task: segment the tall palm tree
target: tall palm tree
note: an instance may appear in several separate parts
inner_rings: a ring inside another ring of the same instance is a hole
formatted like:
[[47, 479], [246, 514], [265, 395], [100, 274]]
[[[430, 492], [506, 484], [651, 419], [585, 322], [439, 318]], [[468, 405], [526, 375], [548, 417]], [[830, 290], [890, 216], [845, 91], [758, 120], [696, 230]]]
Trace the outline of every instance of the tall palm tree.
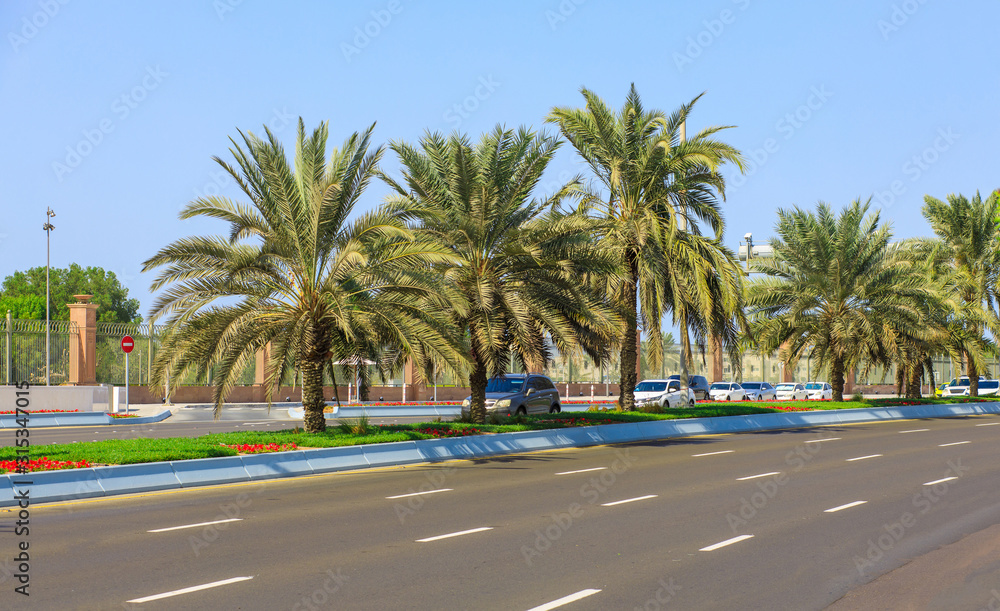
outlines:
[[829, 368], [834, 401], [842, 401], [846, 372], [862, 362], [885, 363], [894, 355], [905, 337], [924, 338], [921, 313], [934, 296], [914, 267], [891, 252], [889, 227], [880, 223], [879, 213], [868, 214], [870, 202], [856, 200], [837, 216], [826, 203], [820, 203], [815, 213], [796, 208], [790, 211], [779, 209], [776, 230], [778, 237], [770, 241], [775, 254], [772, 259], [756, 259], [755, 269], [767, 276], [752, 281], [748, 287], [747, 301], [751, 323], [763, 350], [771, 351], [783, 346], [782, 357], [787, 365], [807, 354], [818, 362], [817, 369]]
[[242, 144], [232, 140], [236, 166], [213, 158], [230, 174], [247, 199], [240, 202], [221, 197], [198, 198], [181, 212], [181, 218], [208, 217], [228, 222], [228, 236], [193, 236], [171, 243], [145, 262], [144, 271], [161, 269], [151, 289], [165, 289], [154, 305], [152, 316], [168, 316], [168, 328], [155, 363], [154, 383], [161, 383], [166, 373], [176, 378], [185, 371], [213, 372], [215, 412], [218, 417], [225, 397], [258, 350], [271, 343], [267, 381], [270, 396], [293, 369], [301, 370], [305, 428], [309, 433], [325, 430], [322, 370], [334, 361], [368, 356], [379, 346], [394, 346], [406, 351], [419, 344], [421, 354], [430, 350], [457, 367], [459, 355], [443, 321], [435, 318], [434, 306], [444, 303], [447, 293], [429, 267], [452, 259], [439, 245], [416, 239], [400, 220], [381, 209], [348, 219], [376, 170], [383, 149], [369, 149], [372, 126], [361, 134], [354, 133], [326, 159], [328, 127], [324, 122], [308, 136], [300, 118], [293, 168], [276, 136], [266, 128], [266, 139], [241, 132]]
[[[950, 250], [950, 261], [955, 273], [953, 288], [962, 305], [955, 322], [964, 329], [964, 334], [975, 341], [984, 336], [987, 329], [996, 337], [1000, 327], [997, 323], [998, 308], [1000, 300], [1000, 230], [997, 221], [1000, 205], [996, 191], [983, 200], [978, 192], [971, 200], [961, 195], [947, 195], [947, 203], [927, 195], [922, 211], [935, 233]], [[983, 363], [966, 347], [964, 357], [970, 382], [970, 396], [977, 396], [979, 371]]]
[[[689, 140], [682, 137], [683, 126], [698, 97], [668, 117], [658, 110], [645, 110], [633, 84], [622, 108], [616, 113], [592, 91], [582, 88], [586, 108], [553, 108], [546, 121], [556, 124], [590, 168], [600, 188], [591, 198], [592, 214], [602, 221], [598, 234], [600, 245], [615, 255], [624, 271], [624, 278], [612, 278], [606, 289], [626, 319], [621, 344], [619, 405], [626, 410], [634, 409], [634, 389], [636, 382], [636, 341], [640, 326], [652, 337], [654, 368], [659, 367], [660, 323], [668, 310], [680, 324], [682, 351], [690, 359], [689, 325], [710, 332], [723, 330], [723, 342], [736, 355], [732, 320], [740, 315], [741, 277], [718, 269], [719, 262], [734, 259], [720, 241], [724, 226], [718, 199], [724, 196], [725, 181], [719, 170], [725, 163], [734, 163], [742, 170], [742, 157], [736, 149], [713, 138], [723, 127], [706, 128]], [[706, 223], [715, 233], [715, 239], [702, 238], [698, 222]]]
[[563, 355], [580, 346], [599, 363], [606, 355], [606, 346], [613, 341], [620, 322], [580, 280], [582, 274], [615, 274], [614, 262], [601, 254], [592, 246], [592, 223], [580, 213], [563, 213], [557, 203], [574, 189], [575, 181], [545, 200], [531, 197], [545, 169], [558, 147], [557, 140], [522, 128], [516, 132], [498, 127], [473, 146], [465, 136], [428, 134], [421, 140], [419, 148], [400, 142], [390, 145], [402, 161], [402, 181], [384, 177], [397, 194], [386, 202], [401, 217], [410, 219], [416, 230], [446, 246], [456, 262], [437, 266], [462, 298], [455, 301], [450, 319], [469, 338], [471, 417], [476, 423], [485, 421], [485, 389], [489, 378], [508, 372], [512, 355], [526, 371], [542, 367], [551, 356], [546, 344], [550, 340]]

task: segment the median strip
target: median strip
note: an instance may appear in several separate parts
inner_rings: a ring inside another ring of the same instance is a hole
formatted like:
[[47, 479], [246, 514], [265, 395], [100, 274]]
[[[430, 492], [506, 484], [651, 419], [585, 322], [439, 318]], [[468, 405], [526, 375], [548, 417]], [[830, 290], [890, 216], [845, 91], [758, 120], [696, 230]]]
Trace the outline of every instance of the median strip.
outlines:
[[471, 534], [490, 530], [494, 529], [491, 527], [482, 527], [478, 528], [462, 531], [416, 540], [416, 542], [431, 542], [439, 540]]
[[856, 501], [836, 507], [824, 510], [825, 513], [832, 513], [836, 512], [857, 506], [867, 503], [867, 501]]
[[192, 528], [207, 526], [238, 521], [242, 521], [242, 518], [232, 518], [221, 520], [201, 523], [178, 526], [158, 529], [148, 530], [147, 533], [157, 533]]
[[707, 547], [702, 548], [698, 551], [712, 551], [737, 543], [754, 537], [754, 535], [741, 535], [715, 544]]
[[769, 472], [761, 474], [737, 478], [736, 477], [737, 481], [743, 481], [755, 479], [772, 476], [781, 474], [778, 472]]
[[585, 589], [573, 594], [561, 598], [556, 600], [528, 610], [529, 611], [549, 611], [592, 595], [603, 591], [599, 589]]
[[436, 489], [427, 491], [417, 492], [385, 497], [385, 498], [390, 500], [395, 499], [405, 498], [430, 494], [448, 491], [452, 491], [454, 489]]
[[637, 501], [645, 500], [657, 497], [659, 495], [646, 495], [644, 496], [628, 499], [612, 502], [601, 504], [601, 506], [607, 507], [629, 503]]
[[880, 457], [884, 456], [881, 454], [872, 454], [874, 455], [869, 455], [858, 457], [847, 459], [846, 458], [846, 462], [850, 462], [863, 460], [873, 458]]
[[253, 576], [243, 576], [190, 587], [150, 596], [129, 600], [125, 602], [135, 604], [147, 602], [212, 588], [253, 579]]

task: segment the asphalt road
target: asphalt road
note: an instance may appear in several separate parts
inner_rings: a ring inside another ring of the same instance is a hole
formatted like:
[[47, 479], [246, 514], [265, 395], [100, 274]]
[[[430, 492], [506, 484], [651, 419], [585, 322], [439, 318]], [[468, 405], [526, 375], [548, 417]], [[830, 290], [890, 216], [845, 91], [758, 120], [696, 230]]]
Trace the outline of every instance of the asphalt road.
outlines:
[[[885, 423], [712, 437], [538, 453], [493, 459], [340, 474], [31, 507], [29, 537], [14, 534], [14, 513], [0, 513], [0, 558], [13, 558], [19, 541], [30, 541], [30, 600], [14, 594], [13, 562], [0, 563], [0, 609], [81, 609], [552, 609], [557, 600], [568, 610], [647, 609], [823, 609], [851, 591], [915, 558], [1000, 522], [1000, 418], [993, 416]], [[986, 606], [993, 594], [966, 590], [963, 595]]]

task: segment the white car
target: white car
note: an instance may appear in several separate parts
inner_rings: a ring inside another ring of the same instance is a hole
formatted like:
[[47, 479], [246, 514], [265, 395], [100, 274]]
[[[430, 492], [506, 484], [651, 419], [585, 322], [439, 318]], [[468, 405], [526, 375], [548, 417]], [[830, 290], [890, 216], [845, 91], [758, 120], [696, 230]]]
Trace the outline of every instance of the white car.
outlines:
[[808, 399], [813, 400], [827, 400], [832, 399], [832, 387], [829, 383], [821, 382], [813, 382], [805, 385], [805, 389], [808, 393]]
[[685, 393], [681, 392], [679, 380], [655, 380], [645, 380], [636, 385], [634, 394], [637, 407], [653, 404], [657, 404], [662, 408], [691, 407], [695, 405], [695, 393], [688, 387]]
[[[1000, 394], [1000, 381], [996, 380], [992, 380], [980, 379], [978, 383], [978, 396], [994, 396]], [[943, 393], [943, 396], [953, 397], [958, 396], [970, 396], [970, 387], [968, 378], [962, 377], [960, 384], [951, 385], [947, 387]]]
[[739, 383], [731, 382], [727, 383], [723, 382], [712, 383], [709, 389], [709, 399], [717, 401], [740, 401], [748, 399], [746, 393]]
[[775, 400], [776, 396], [776, 391], [774, 386], [766, 382], [743, 382], [740, 384], [746, 393], [749, 401], [762, 401]]
[[808, 397], [808, 393], [805, 388], [805, 385], [801, 383], [780, 383], [776, 388], [776, 400], [804, 400]]

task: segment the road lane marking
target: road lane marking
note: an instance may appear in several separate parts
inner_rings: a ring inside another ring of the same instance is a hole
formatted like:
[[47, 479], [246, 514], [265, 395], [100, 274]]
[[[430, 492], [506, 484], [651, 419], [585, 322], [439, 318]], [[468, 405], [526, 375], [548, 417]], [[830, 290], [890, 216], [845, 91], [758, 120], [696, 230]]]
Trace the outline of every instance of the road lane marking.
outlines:
[[486, 531], [494, 529], [491, 527], [481, 527], [478, 528], [441, 535], [417, 540], [417, 542], [430, 542], [454, 537]]
[[711, 551], [737, 543], [754, 537], [754, 535], [741, 535], [709, 546], [701, 549], [698, 551]]
[[393, 499], [406, 498], [415, 496], [419, 496], [429, 494], [448, 491], [452, 491], [454, 489], [435, 489], [433, 490], [425, 491], [385, 497], [387, 499]]
[[1000, 422], [993, 422], [989, 423], [977, 424], [975, 426], [979, 427], [983, 426], [987, 426], [1000, 425]]
[[847, 459], [846, 458], [846, 462], [858, 461], [877, 457], [881, 457], [884, 455], [880, 454], [872, 454], [874, 455], [869, 455]]
[[692, 457], [700, 457], [716, 455], [724, 454], [728, 453], [732, 453], [735, 451], [731, 450], [728, 450], [724, 451], [720, 451], [701, 454], [692, 455]]
[[549, 611], [592, 595], [603, 591], [599, 589], [585, 589], [573, 594], [563, 597], [559, 599], [528, 610], [529, 611]]
[[917, 429], [911, 430], [899, 431], [900, 434], [912, 433], [929, 431], [930, 429], [925, 428], [923, 429]]
[[170, 531], [190, 528], [194, 528], [237, 521], [242, 521], [242, 518], [232, 518], [221, 520], [201, 523], [178, 526], [159, 529], [151, 530], [146, 531], [149, 533], [157, 533]]
[[939, 447], [947, 447], [951, 446], [967, 444], [971, 443], [971, 441], [962, 441], [960, 442], [955, 442], [943, 444], [939, 444], [938, 448]]
[[612, 502], [601, 504], [601, 506], [608, 507], [627, 503], [655, 498], [659, 495], [647, 495], [643, 496]]
[[804, 443], [817, 443], [821, 442], [837, 440], [841, 440], [841, 438], [837, 437], [831, 437], [833, 438], [828, 438], [816, 439], [808, 440]]
[[242, 576], [210, 583], [181, 589], [164, 593], [126, 601], [128, 603], [143, 603], [193, 592], [253, 579], [253, 576]]
[[955, 476], [945, 478], [924, 483], [923, 486], [930, 486], [946, 482], [957, 479], [959, 479]]
[[867, 501], [856, 501], [836, 507], [824, 510], [825, 513], [831, 513], [839, 511], [861, 505], [867, 503]]
[[565, 475], [582, 473], [602, 470], [606, 470], [608, 467], [594, 467], [596, 468], [591, 468], [572, 471], [556, 473], [555, 475]]
[[737, 478], [737, 481], [743, 481], [760, 478], [776, 475], [780, 475], [780, 472], [770, 472], [761, 474]]

